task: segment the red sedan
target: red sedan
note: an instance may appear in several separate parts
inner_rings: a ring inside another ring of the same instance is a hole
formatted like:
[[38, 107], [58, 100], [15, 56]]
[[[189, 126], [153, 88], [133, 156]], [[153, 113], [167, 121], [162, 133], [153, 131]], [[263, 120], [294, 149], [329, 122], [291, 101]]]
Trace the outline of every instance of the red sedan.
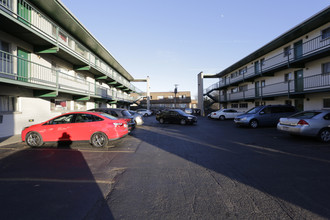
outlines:
[[23, 129], [21, 136], [23, 142], [25, 141], [29, 146], [34, 147], [42, 146], [44, 142], [57, 142], [88, 141], [95, 147], [103, 147], [107, 145], [110, 140], [115, 140], [125, 136], [128, 134], [128, 127], [126, 122], [122, 119], [118, 119], [105, 113], [97, 112], [72, 112], [70, 113], [63, 114], [45, 122], [27, 127]]

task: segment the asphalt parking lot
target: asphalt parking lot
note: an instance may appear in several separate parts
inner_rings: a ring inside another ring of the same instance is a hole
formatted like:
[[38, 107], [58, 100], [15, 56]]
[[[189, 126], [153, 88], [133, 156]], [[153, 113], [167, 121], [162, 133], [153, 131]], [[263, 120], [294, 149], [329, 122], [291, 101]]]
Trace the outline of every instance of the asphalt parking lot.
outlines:
[[292, 137], [282, 133], [271, 127], [254, 129], [246, 128], [237, 128], [232, 121], [220, 121], [199, 117], [197, 125], [159, 124], [154, 116], [145, 118], [145, 124], [137, 128], [128, 136], [114, 146], [98, 150], [85, 143], [74, 143], [69, 146], [59, 148], [53, 144], [46, 145], [41, 148], [28, 148], [23, 142], [0, 146], [0, 195], [2, 199], [0, 203], [1, 210], [0, 215], [1, 219], [116, 219], [216, 219], [231, 218], [300, 219], [330, 219], [330, 210], [328, 206], [330, 199], [330, 146], [312, 138]]

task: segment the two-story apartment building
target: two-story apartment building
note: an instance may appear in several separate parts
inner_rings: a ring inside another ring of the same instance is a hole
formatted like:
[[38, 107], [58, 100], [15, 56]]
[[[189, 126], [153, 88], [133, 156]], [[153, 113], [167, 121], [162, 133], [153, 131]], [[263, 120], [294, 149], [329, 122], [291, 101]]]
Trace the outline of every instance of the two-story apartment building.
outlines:
[[[156, 110], [156, 109], [177, 108], [181, 109], [190, 108], [194, 107], [191, 98], [191, 92], [189, 91], [179, 91], [175, 94], [174, 92], [151, 92], [150, 95], [150, 109]], [[144, 98], [138, 101], [139, 106], [144, 107], [142, 108], [147, 108], [147, 99], [145, 95]]]
[[134, 79], [109, 52], [72, 14], [59, 0], [1, 0], [0, 5], [0, 138], [20, 133], [23, 127], [40, 122], [67, 111], [87, 110], [91, 108], [107, 106], [116, 107], [128, 107], [133, 100], [129, 93], [134, 92], [141, 92], [129, 82]]
[[220, 104], [220, 107], [237, 109], [244, 111], [258, 105], [271, 104], [288, 104], [296, 106], [300, 110], [304, 110], [330, 108], [330, 6], [280, 36], [261, 48], [240, 60], [217, 74], [204, 78], [219, 78], [219, 82], [216, 83], [204, 90], [204, 96], [207, 96], [215, 102]]

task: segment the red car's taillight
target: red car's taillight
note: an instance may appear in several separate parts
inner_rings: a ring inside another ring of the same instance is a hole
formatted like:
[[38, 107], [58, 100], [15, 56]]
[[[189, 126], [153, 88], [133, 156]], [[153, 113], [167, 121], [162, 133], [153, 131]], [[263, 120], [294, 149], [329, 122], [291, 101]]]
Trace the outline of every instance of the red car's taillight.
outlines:
[[301, 120], [296, 124], [301, 125], [309, 125], [305, 120]]
[[118, 122], [112, 124], [116, 127], [119, 127], [123, 125], [123, 123], [116, 123]]
[[127, 123], [125, 122], [123, 123], [119, 122], [115, 122], [112, 124], [116, 127], [122, 127], [122, 126], [126, 128], [128, 127]]

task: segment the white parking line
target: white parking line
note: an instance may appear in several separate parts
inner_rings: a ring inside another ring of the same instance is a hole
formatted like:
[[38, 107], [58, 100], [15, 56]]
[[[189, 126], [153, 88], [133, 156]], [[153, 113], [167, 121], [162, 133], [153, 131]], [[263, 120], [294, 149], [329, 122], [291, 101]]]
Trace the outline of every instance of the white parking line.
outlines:
[[78, 149], [80, 148], [74, 149], [76, 148], [66, 149], [50, 148], [43, 148], [45, 149], [41, 148], [36, 149], [32, 148], [27, 149], [30, 150], [38, 150], [49, 151], [53, 150], [60, 151], [73, 151], [88, 152], [92, 152], [109, 153], [135, 153], [135, 151], [133, 150], [103, 150], [99, 149], [101, 150], [84, 149]]
[[96, 180], [90, 179], [80, 180], [76, 180], [72, 179], [72, 180], [65, 179], [61, 179], [43, 178], [0, 178], [0, 182], [40, 182], [59, 183], [87, 183], [108, 184], [112, 184], [115, 182], [111, 180]]

